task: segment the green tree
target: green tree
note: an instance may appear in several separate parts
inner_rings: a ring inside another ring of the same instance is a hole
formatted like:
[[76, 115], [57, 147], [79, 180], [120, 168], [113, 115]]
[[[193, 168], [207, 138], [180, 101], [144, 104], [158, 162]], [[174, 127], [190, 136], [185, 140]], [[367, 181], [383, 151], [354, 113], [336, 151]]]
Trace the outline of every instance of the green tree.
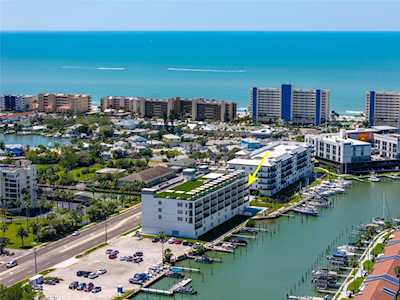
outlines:
[[8, 227], [8, 223], [4, 220], [0, 225], [0, 230], [1, 230], [3, 234], [3, 238], [5, 235], [6, 230], [7, 232], [9, 225]]
[[17, 230], [17, 235], [20, 237], [21, 241], [22, 249], [24, 246], [24, 238], [28, 237], [28, 235], [29, 235], [27, 230], [23, 227], [19, 227], [18, 232]]
[[3, 254], [4, 253], [4, 249], [6, 248], [9, 243], [9, 239], [5, 237], [0, 237], [0, 254]]
[[42, 293], [38, 293], [34, 291], [30, 285], [26, 284], [19, 283], [17, 284], [12, 286], [7, 288], [7, 287], [1, 285], [0, 288], [0, 299], [5, 300], [27, 300], [44, 299]]
[[163, 254], [163, 263], [170, 263], [171, 261], [171, 257], [172, 259], [173, 254], [170, 248], [169, 248], [165, 249], [165, 250]]

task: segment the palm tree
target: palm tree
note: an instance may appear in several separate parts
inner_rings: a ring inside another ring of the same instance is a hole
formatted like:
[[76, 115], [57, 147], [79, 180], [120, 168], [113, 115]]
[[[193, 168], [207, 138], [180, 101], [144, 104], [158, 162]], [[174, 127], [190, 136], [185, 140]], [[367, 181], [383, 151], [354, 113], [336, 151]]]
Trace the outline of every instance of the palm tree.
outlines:
[[161, 256], [163, 262], [164, 254], [164, 244], [166, 240], [167, 237], [166, 236], [164, 232], [162, 231], [159, 232], [159, 237], [162, 248], [161, 246]]
[[17, 234], [21, 239], [21, 245], [23, 249], [24, 246], [24, 238], [27, 237], [28, 237], [28, 232], [25, 228], [21, 227], [20, 227], [17, 232]]
[[172, 259], [173, 254], [170, 248], [168, 248], [164, 251], [163, 262], [164, 263], [170, 263], [171, 261], [171, 257]]
[[23, 203], [25, 210], [26, 224], [28, 227], [28, 218], [30, 214], [31, 201], [29, 195], [29, 194], [25, 189], [23, 192]]
[[0, 254], [3, 254], [5, 246], [6, 248], [9, 243], [9, 239], [4, 237], [1, 237], [0, 240]]
[[3, 235], [4, 238], [5, 234], [5, 233], [8, 229], [8, 225], [4, 219], [3, 221], [0, 225], [0, 230], [2, 231]]

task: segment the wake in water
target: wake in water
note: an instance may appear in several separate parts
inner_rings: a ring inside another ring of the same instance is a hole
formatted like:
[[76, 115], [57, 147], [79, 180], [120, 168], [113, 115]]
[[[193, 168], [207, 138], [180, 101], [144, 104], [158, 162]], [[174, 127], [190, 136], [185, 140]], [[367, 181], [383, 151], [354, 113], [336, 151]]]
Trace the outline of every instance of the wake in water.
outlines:
[[123, 71], [127, 69], [124, 67], [93, 67], [75, 66], [61, 66], [62, 69], [74, 69], [91, 70], [97, 70], [114, 71]]
[[221, 73], [243, 73], [247, 71], [245, 70], [240, 70], [242, 69], [237, 70], [221, 69], [205, 69], [187, 68], [179, 68], [171, 67], [166, 69], [169, 71], [188, 72], [202, 72]]

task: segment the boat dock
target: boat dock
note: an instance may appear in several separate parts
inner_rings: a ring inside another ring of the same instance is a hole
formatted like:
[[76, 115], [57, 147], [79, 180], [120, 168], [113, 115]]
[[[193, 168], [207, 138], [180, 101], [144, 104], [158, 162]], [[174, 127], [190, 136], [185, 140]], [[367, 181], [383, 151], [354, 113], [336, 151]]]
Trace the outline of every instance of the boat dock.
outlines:
[[173, 296], [174, 293], [173, 292], [169, 290], [165, 290], [150, 288], [143, 288], [143, 286], [140, 290], [143, 292], [149, 293], [152, 294], [164, 295], [169, 296]]
[[257, 238], [253, 235], [236, 234], [235, 234], [233, 234], [230, 236], [237, 237], [238, 237], [246, 239], [253, 239]]
[[295, 296], [291, 295], [287, 297], [287, 299], [300, 300], [324, 300], [323, 298], [319, 297], [303, 296]]

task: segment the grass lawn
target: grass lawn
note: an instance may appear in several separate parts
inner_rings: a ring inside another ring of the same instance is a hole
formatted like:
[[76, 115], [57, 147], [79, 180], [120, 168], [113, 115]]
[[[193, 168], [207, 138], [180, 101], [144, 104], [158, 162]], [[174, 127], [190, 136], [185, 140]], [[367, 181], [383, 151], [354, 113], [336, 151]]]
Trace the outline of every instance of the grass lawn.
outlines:
[[[71, 170], [67, 172], [72, 178], [75, 181], [79, 182], [84, 181], [88, 181], [94, 177], [95, 176], [95, 172], [104, 167], [100, 164], [95, 164], [89, 167], [78, 167]], [[39, 172], [43, 172], [47, 169], [55, 167], [61, 169], [55, 173], [60, 176], [60, 177], [64, 175], [66, 171], [57, 164], [35, 164], [35, 166]]]
[[195, 179], [197, 180], [189, 181], [185, 182], [180, 185], [179, 185], [172, 189], [174, 190], [177, 191], [183, 191], [187, 192], [195, 189], [203, 185], [204, 181], [203, 179]]
[[348, 285], [347, 291], [351, 291], [355, 294], [356, 294], [360, 291], [360, 287], [364, 280], [362, 277], [359, 277], [355, 279]]
[[[95, 172], [103, 167], [101, 164], [96, 164], [89, 167], [80, 167], [73, 169], [67, 173], [76, 181], [87, 181], [91, 179], [95, 174]], [[87, 170], [87, 172], [82, 172], [83, 170]]]
[[[24, 238], [24, 248], [30, 248], [37, 244], [33, 242], [33, 235], [31, 232], [30, 228], [26, 226], [27, 224], [26, 220], [24, 219], [17, 219], [19, 220], [7, 221], [8, 227], [7, 231], [5, 233], [5, 237], [9, 238], [10, 243], [7, 247], [9, 248], [20, 249], [22, 248], [22, 244], [21, 239], [17, 234], [18, 229], [22, 226], [23, 227], [28, 231], [28, 236]], [[3, 232], [0, 232], [0, 236], [3, 236]], [[28, 225], [30, 222], [32, 221], [28, 221]]]

